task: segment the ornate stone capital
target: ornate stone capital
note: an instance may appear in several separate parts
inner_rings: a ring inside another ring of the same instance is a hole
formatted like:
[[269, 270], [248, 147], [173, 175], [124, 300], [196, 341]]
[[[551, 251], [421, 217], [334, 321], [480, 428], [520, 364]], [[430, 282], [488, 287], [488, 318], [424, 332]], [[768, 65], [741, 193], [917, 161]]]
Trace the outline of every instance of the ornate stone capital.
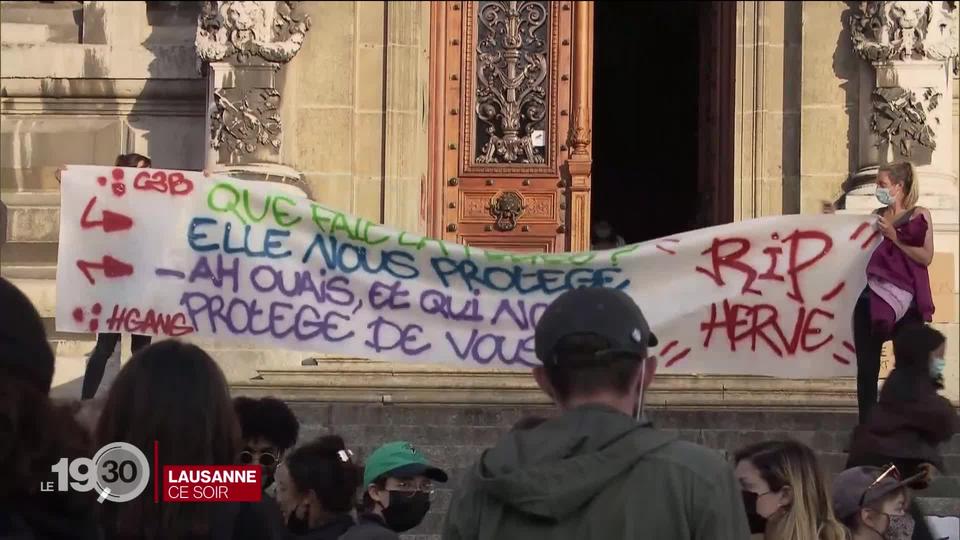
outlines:
[[958, 51], [957, 1], [862, 1], [850, 18], [851, 38], [856, 52], [865, 60], [875, 62], [928, 59], [954, 62], [955, 70]]
[[199, 59], [204, 62], [227, 61], [236, 65], [271, 65], [276, 68], [292, 59], [298, 52], [311, 25], [310, 17], [298, 9], [298, 1], [233, 1], [207, 0], [199, 17], [195, 43]]

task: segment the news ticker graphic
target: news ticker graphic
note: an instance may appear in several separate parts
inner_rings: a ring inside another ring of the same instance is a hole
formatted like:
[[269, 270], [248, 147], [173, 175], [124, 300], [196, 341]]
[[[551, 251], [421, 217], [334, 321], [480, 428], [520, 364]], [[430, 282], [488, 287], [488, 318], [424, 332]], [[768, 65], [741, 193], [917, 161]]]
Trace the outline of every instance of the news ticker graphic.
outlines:
[[261, 469], [259, 465], [193, 466], [172, 465], [164, 467], [163, 502], [258, 502], [262, 496], [261, 483]]
[[[106, 501], [121, 503], [131, 501], [140, 496], [150, 483], [151, 466], [144, 453], [137, 446], [124, 442], [111, 442], [99, 449], [92, 458], [61, 459], [51, 466], [51, 472], [57, 476], [55, 480], [41, 482], [40, 491], [45, 492], [64, 492], [70, 490], [85, 492], [93, 490], [98, 494], [98, 502], [102, 503]], [[261, 468], [256, 465], [171, 465], [163, 467], [163, 502], [255, 502], [261, 499]], [[154, 459], [157, 459], [158, 447], [154, 444]], [[155, 478], [155, 488], [159, 485], [160, 478]], [[155, 489], [154, 501], [160, 502]], [[156, 465], [152, 473], [158, 474]]]

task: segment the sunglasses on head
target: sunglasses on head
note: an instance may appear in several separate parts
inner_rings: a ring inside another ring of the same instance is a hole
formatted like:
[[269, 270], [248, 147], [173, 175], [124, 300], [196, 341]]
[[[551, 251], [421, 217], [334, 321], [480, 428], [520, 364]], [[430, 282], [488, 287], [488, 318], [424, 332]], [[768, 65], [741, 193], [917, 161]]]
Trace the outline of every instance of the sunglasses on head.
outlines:
[[861, 496], [859, 502], [859, 506], [863, 507], [866, 495], [870, 490], [875, 488], [886, 478], [890, 477], [898, 482], [902, 479], [899, 471], [895, 465], [889, 464], [885, 469], [864, 491]]
[[240, 452], [240, 461], [244, 464], [252, 464], [255, 462], [254, 458], [256, 454], [260, 454], [256, 462], [263, 466], [268, 467], [272, 466], [278, 462], [278, 456], [269, 452], [262, 452], [256, 453], [245, 450]]

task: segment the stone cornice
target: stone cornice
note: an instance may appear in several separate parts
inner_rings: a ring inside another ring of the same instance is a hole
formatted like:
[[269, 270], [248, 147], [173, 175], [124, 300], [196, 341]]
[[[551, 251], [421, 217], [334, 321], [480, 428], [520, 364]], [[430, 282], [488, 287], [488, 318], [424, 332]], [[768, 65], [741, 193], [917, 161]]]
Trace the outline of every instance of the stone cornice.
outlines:
[[[252, 381], [232, 384], [235, 391], [250, 395], [271, 395], [294, 401], [419, 404], [523, 405], [549, 404], [527, 371], [454, 369], [443, 365], [398, 364], [348, 359], [344, 360], [319, 360], [317, 365], [293, 369], [261, 369]], [[849, 411], [856, 408], [855, 384], [852, 378], [813, 380], [790, 380], [745, 376], [660, 375], [648, 391], [647, 404], [652, 407], [689, 408], [747, 408]]]

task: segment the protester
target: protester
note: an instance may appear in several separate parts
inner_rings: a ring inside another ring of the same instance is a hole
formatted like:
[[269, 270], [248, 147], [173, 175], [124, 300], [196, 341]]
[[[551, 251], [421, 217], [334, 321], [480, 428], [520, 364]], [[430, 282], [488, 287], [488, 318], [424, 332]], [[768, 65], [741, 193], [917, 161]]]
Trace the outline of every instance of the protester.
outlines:
[[601, 250], [612, 249], [626, 245], [624, 238], [616, 232], [608, 221], [604, 220], [600, 220], [593, 225], [591, 232], [591, 250]]
[[847, 535], [845, 529], [834, 516], [826, 480], [811, 449], [795, 440], [761, 442], [735, 452], [736, 475], [740, 483], [751, 534], [763, 533], [764, 540], [845, 540]]
[[932, 320], [934, 309], [927, 268], [933, 260], [933, 224], [929, 211], [917, 205], [920, 190], [913, 166], [908, 162], [899, 162], [881, 166], [878, 171], [876, 197], [885, 206], [874, 213], [879, 216], [877, 227], [884, 238], [871, 257], [866, 270], [868, 285], [861, 294], [854, 312], [854, 336], [857, 360], [857, 391], [860, 424], [865, 424], [877, 400], [877, 387], [883, 343], [892, 338], [902, 326], [906, 324]]
[[[138, 353], [122, 368], [109, 392], [98, 426], [99, 445], [120, 440], [132, 444], [151, 457], [154, 453], [154, 440], [158, 446], [157, 460], [161, 471], [165, 465], [226, 465], [234, 463], [240, 447], [240, 433], [224, 375], [210, 356], [197, 346], [169, 340], [149, 346]], [[102, 511], [106, 539], [125, 538], [165, 539], [170, 538], [248, 539], [268, 539], [277, 537], [272, 525], [279, 517], [269, 515], [270, 507], [262, 504], [228, 503], [170, 503], [156, 504], [153, 500], [154, 480], [151, 476], [147, 488], [137, 499], [121, 504], [105, 504]], [[162, 481], [158, 491], [163, 493]]]
[[[914, 489], [926, 489], [936, 469], [945, 473], [945, 465], [939, 447], [960, 430], [960, 417], [948, 399], [939, 395], [938, 390], [943, 388], [943, 374], [946, 343], [944, 335], [931, 327], [921, 324], [913, 324], [903, 328], [894, 339], [895, 367], [888, 377], [880, 393], [880, 399], [866, 425], [856, 426], [846, 467], [867, 466], [882, 467], [892, 462], [903, 475], [914, 479], [909, 486]], [[930, 535], [920, 509], [911, 501], [909, 511], [915, 518], [917, 531], [915, 538], [929, 538]]]
[[536, 416], [526, 416], [517, 421], [511, 428], [511, 431], [532, 429], [547, 421], [547, 418]]
[[833, 507], [835, 514], [851, 532], [853, 540], [908, 540], [913, 537], [914, 521], [905, 511], [909, 491], [907, 485], [912, 479], [900, 480], [897, 468], [891, 465], [885, 468], [857, 467], [845, 470], [835, 479], [833, 487]]
[[361, 480], [361, 469], [353, 460], [353, 455], [346, 447], [342, 438], [335, 435], [327, 435], [296, 449], [282, 462], [277, 471], [277, 501], [283, 514], [288, 530], [299, 539], [310, 540], [336, 540], [355, 524], [351, 513], [355, 506], [355, 499]]
[[[92, 399], [96, 394], [104, 374], [107, 361], [113, 354], [120, 341], [120, 333], [98, 333], [95, 347], [89, 358], [84, 375], [81, 393], [81, 399]], [[116, 159], [115, 166], [122, 167], [151, 168], [152, 164], [150, 158], [136, 153], [120, 154]], [[150, 336], [132, 334], [131, 352], [135, 352], [150, 344], [151, 340]]]
[[254, 399], [246, 397], [234, 398], [234, 408], [241, 427], [243, 446], [239, 456], [242, 464], [260, 464], [263, 474], [262, 486], [266, 491], [269, 487], [272, 496], [275, 471], [285, 452], [294, 446], [298, 438], [299, 422], [289, 407], [282, 401], [272, 398]]
[[49, 397], [55, 366], [53, 353], [49, 346], [41, 318], [26, 296], [7, 280], [0, 276], [0, 538], [19, 539], [35, 539], [94, 540], [101, 537], [93, 509], [97, 501], [93, 494], [76, 491], [53, 492], [41, 490], [41, 484], [57, 480], [50, 468], [63, 458], [70, 460], [91, 455], [90, 436], [74, 419], [69, 408], [53, 406]]
[[847, 467], [862, 465], [883, 466], [891, 461], [907, 476], [915, 476], [928, 463], [942, 471], [945, 464], [938, 447], [951, 439], [960, 428], [957, 411], [948, 399], [937, 394], [942, 385], [946, 342], [944, 335], [927, 325], [916, 324], [903, 328], [895, 338], [893, 344], [896, 362], [882, 389], [879, 402], [866, 425], [860, 426], [855, 430]]
[[538, 386], [557, 403], [561, 415], [530, 429], [512, 430], [472, 468], [450, 505], [444, 530], [444, 539], [577, 539], [581, 538], [743, 540], [749, 535], [745, 515], [732, 470], [716, 452], [679, 440], [677, 436], [653, 429], [643, 416], [643, 396], [656, 371], [656, 362], [647, 349], [658, 344], [638, 306], [621, 290], [584, 287], [563, 293], [544, 312], [535, 329], [535, 351], [543, 366], [532, 370]]
[[409, 530], [420, 524], [430, 508], [434, 482], [445, 482], [449, 479], [446, 472], [429, 464], [422, 454], [414, 449], [409, 442], [398, 441], [385, 444], [374, 451], [366, 460], [363, 477], [364, 492], [362, 510], [357, 525], [342, 536], [340, 540], [399, 540], [399, 534]]

